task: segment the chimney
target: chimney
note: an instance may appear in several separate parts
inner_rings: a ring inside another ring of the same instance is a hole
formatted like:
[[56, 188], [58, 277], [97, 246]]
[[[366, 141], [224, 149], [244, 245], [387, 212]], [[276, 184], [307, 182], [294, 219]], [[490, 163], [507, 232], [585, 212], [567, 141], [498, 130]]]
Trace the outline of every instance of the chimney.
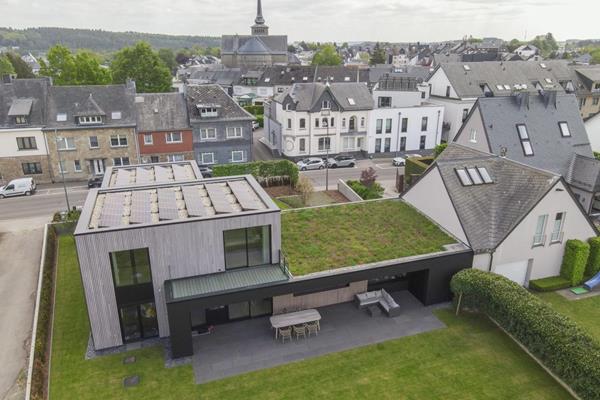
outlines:
[[517, 104], [520, 110], [524, 108], [529, 108], [529, 101], [530, 95], [529, 97], [529, 92], [521, 91], [523, 92], [517, 92], [514, 96]]
[[546, 109], [549, 105], [551, 105], [555, 108], [557, 108], [557, 91], [555, 90], [547, 90], [543, 92], [543, 98]]

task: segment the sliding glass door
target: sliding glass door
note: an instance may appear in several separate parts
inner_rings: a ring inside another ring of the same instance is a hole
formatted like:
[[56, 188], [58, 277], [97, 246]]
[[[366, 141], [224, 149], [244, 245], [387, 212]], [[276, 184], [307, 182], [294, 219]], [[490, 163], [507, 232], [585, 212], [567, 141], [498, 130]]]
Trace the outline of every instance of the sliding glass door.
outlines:
[[271, 249], [270, 226], [255, 227], [224, 231], [224, 242], [225, 264], [226, 269], [231, 269], [270, 264], [271, 262]]

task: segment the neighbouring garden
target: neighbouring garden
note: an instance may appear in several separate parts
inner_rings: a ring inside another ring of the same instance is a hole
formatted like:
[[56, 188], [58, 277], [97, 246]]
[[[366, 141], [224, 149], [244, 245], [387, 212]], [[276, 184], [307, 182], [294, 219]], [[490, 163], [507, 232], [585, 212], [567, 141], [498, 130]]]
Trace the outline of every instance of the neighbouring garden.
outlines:
[[[176, 400], [199, 399], [259, 399], [263, 400], [320, 398], [349, 400], [370, 398], [387, 399], [518, 399], [555, 400], [569, 398], [568, 394], [504, 334], [485, 318], [477, 315], [462, 314], [458, 318], [449, 310], [436, 310], [436, 315], [446, 324], [447, 328], [268, 369], [249, 373], [201, 385], [195, 385], [192, 367], [188, 365], [169, 369], [164, 367], [163, 349], [159, 347], [130, 351], [126, 356], [136, 356], [136, 363], [123, 364], [124, 355], [111, 355], [89, 360], [83, 359], [89, 336], [89, 328], [74, 242], [72, 236], [61, 236], [59, 240], [59, 259], [56, 287], [56, 310], [54, 322], [50, 391], [51, 399], [75, 399], [80, 400], [103, 399], [172, 399]], [[131, 375], [140, 375], [140, 385], [124, 389], [122, 379]]]

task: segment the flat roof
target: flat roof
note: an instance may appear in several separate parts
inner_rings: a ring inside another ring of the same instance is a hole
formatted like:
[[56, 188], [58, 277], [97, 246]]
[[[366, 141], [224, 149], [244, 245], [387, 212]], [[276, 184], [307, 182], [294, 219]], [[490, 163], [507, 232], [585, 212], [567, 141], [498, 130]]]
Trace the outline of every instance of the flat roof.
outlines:
[[124, 166], [115, 166], [107, 168], [104, 177], [101, 188], [126, 187], [140, 185], [146, 185], [156, 183], [162, 183], [185, 182], [202, 179], [202, 175], [195, 160], [181, 162], [163, 163], [147, 164]]
[[225, 217], [262, 212], [272, 212], [280, 210], [251, 175], [230, 177], [203, 179], [179, 183], [174, 182], [168, 183], [144, 185], [134, 185], [127, 187], [101, 188], [89, 191], [75, 234], [143, 227], [162, 224]]

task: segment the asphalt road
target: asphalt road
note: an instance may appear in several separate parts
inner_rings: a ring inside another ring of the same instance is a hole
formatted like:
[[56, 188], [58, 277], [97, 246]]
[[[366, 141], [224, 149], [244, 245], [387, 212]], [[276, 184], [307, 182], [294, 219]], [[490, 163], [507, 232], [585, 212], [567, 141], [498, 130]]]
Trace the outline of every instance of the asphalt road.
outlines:
[[[43, 188], [39, 188], [35, 194], [30, 196], [23, 196], [0, 199], [0, 221], [6, 220], [27, 219], [45, 217], [51, 218], [55, 211], [66, 210], [66, 203], [64, 189], [59, 185], [52, 185], [51, 187]], [[71, 207], [83, 205], [88, 191], [87, 186], [70, 186], [68, 190], [69, 199]]]

